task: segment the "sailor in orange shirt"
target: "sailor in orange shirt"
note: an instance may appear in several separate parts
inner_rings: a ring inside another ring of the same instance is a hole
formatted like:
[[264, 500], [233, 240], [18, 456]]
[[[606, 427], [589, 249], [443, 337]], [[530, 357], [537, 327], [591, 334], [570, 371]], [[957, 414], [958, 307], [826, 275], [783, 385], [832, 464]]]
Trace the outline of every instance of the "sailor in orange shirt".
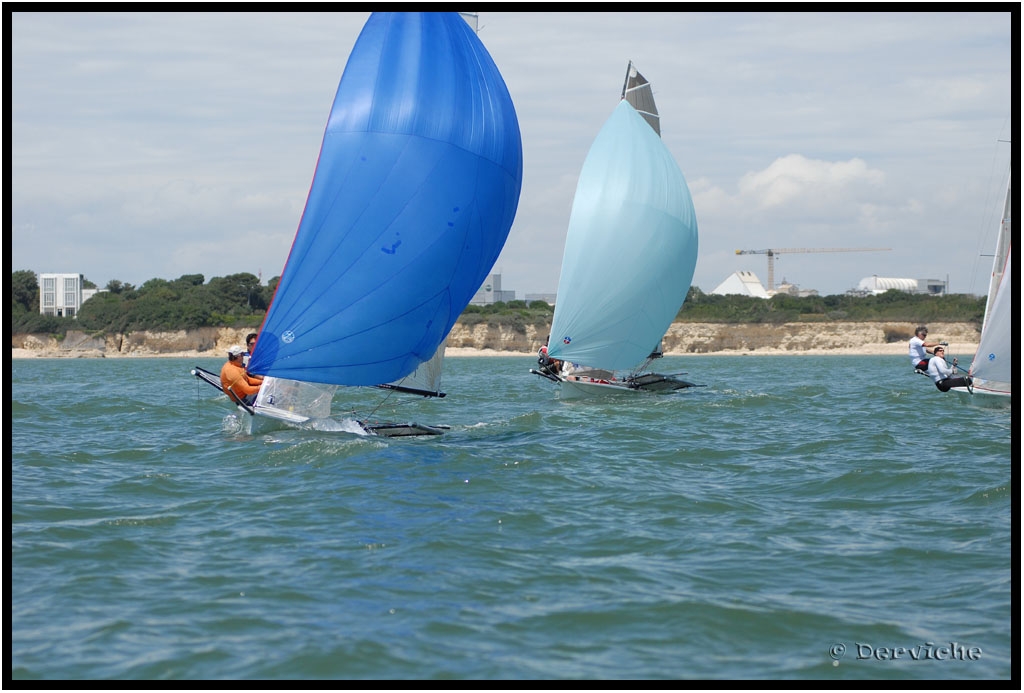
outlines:
[[245, 347], [239, 345], [228, 348], [228, 360], [221, 369], [220, 376], [223, 391], [234, 401], [240, 400], [246, 404], [252, 405], [263, 379], [259, 377], [250, 376], [246, 371], [243, 365], [243, 357], [247, 352]]

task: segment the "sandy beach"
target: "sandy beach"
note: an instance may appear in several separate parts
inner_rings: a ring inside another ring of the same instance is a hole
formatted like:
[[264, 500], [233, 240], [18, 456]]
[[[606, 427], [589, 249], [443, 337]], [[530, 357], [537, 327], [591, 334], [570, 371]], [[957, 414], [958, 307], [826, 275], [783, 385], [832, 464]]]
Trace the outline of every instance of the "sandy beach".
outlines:
[[[896, 323], [806, 323], [764, 324], [672, 323], [661, 344], [666, 356], [743, 355], [876, 355], [906, 357], [912, 325]], [[168, 358], [223, 359], [229, 346], [245, 343], [245, 336], [252, 328], [219, 328], [169, 331], [140, 331], [119, 335], [93, 335], [80, 331], [70, 331], [62, 338], [46, 335], [15, 335], [12, 339], [12, 358]], [[528, 324], [525, 329], [511, 329], [504, 326], [484, 324], [464, 325], [457, 323], [447, 337], [447, 357], [535, 357], [546, 336], [543, 327]], [[962, 323], [934, 323], [931, 327], [935, 339], [949, 342], [948, 354], [959, 358], [972, 357], [977, 347], [978, 331], [974, 325]]]
[[[723, 350], [697, 353], [668, 351], [665, 356], [726, 356], [749, 355], [793, 356], [814, 355], [860, 355], [907, 356], [907, 345], [902, 343], [885, 344], [863, 344], [839, 348], [799, 350], [772, 348], [760, 348], [753, 350]], [[11, 350], [11, 359], [43, 358], [194, 358], [198, 359], [223, 358], [224, 354], [214, 351], [182, 351], [162, 353], [147, 353], [133, 352], [126, 354], [111, 354], [96, 350], [42, 350], [15, 348]], [[460, 347], [450, 347], [446, 349], [446, 357], [535, 357], [536, 353]], [[978, 344], [950, 342], [947, 354], [958, 357], [973, 356]]]

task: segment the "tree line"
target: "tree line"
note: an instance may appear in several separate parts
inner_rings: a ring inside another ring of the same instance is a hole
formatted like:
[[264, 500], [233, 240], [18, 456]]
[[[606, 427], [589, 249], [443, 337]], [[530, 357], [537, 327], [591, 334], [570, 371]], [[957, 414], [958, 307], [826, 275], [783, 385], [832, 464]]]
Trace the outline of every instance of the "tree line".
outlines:
[[[115, 279], [83, 303], [76, 318], [41, 315], [39, 311], [39, 288], [37, 275], [28, 269], [12, 272], [10, 334], [49, 334], [62, 337], [68, 329], [107, 334], [125, 334], [141, 330], [168, 331], [206, 327], [259, 327], [280, 278], [275, 276], [264, 287], [256, 276], [247, 272], [206, 280], [202, 274], [184, 275], [175, 280], [152, 279], [137, 287]], [[896, 322], [912, 324], [942, 321], [981, 324], [986, 298], [962, 294], [938, 296], [890, 291], [874, 296], [835, 295], [802, 297], [780, 294], [767, 299], [736, 295], [709, 295], [693, 286], [675, 320], [682, 322], [740, 323], [830, 322]], [[467, 307], [459, 319], [461, 323], [502, 325], [515, 328], [531, 324], [544, 329], [550, 324], [554, 307], [544, 301], [514, 301]], [[86, 279], [85, 287], [97, 288]]]
[[[12, 273], [11, 334], [45, 334], [64, 335], [68, 329], [97, 333], [115, 334], [146, 330], [165, 331], [206, 327], [255, 327], [260, 325], [280, 277], [273, 278], [265, 287], [254, 274], [244, 273], [212, 278], [207, 282], [202, 274], [184, 275], [175, 280], [152, 279], [137, 287], [119, 280], [111, 280], [103, 289], [82, 303], [76, 318], [49, 316], [40, 314], [38, 277], [31, 270], [20, 270]], [[86, 280], [83, 285], [91, 289], [97, 286]]]

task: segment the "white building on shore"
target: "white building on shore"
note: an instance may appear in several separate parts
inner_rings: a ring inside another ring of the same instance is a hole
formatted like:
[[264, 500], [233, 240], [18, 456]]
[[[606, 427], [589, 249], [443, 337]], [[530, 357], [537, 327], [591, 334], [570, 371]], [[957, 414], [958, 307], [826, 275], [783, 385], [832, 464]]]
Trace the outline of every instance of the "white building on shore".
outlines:
[[40, 273], [39, 278], [40, 314], [58, 317], [76, 317], [83, 303], [99, 290], [84, 288], [84, 276], [80, 274]]
[[877, 295], [893, 289], [913, 294], [945, 295], [947, 287], [943, 280], [931, 279], [891, 278], [875, 276], [862, 278], [854, 292], [865, 295]]
[[709, 293], [716, 295], [741, 295], [768, 299], [769, 295], [760, 281], [753, 272], [740, 270], [734, 273], [728, 277], [713, 290]]
[[499, 302], [507, 302], [515, 300], [515, 290], [507, 290], [503, 291], [501, 285], [501, 274], [490, 274], [484, 282], [484, 283], [471, 300], [470, 305], [487, 305]]

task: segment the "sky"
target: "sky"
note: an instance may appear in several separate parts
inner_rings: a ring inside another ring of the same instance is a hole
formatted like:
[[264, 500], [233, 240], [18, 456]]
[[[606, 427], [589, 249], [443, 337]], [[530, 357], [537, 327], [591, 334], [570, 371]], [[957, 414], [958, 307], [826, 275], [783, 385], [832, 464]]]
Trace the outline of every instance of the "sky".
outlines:
[[[580, 168], [594, 138], [618, 102], [629, 60], [652, 83], [664, 139], [689, 184], [699, 226], [699, 252], [693, 284], [708, 293], [738, 270], [752, 271], [767, 284], [767, 256], [735, 250], [889, 248], [885, 251], [781, 253], [775, 258], [775, 278], [824, 295], [844, 293], [869, 276], [947, 280], [950, 292], [984, 294], [1011, 161], [1018, 161], [1019, 76], [1011, 46], [1019, 37], [1019, 13], [1001, 12], [529, 13], [479, 12], [479, 34], [506, 81], [517, 111], [524, 150], [523, 186], [515, 222], [494, 270], [517, 296], [556, 293], [567, 225]], [[10, 269], [81, 274], [102, 288], [112, 279], [132, 284], [196, 273], [208, 279], [247, 271], [266, 280], [280, 275], [303, 209], [338, 82], [367, 13], [12, 13], [10, 17]]]

